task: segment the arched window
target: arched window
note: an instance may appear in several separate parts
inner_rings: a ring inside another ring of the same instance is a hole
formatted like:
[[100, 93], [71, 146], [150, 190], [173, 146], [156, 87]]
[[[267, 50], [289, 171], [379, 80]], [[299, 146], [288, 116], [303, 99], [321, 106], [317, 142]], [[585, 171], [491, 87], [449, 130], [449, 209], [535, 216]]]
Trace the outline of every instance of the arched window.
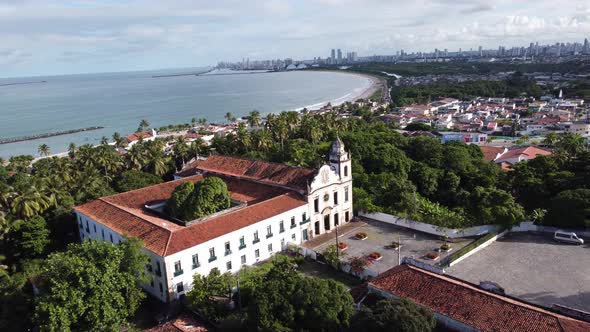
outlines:
[[345, 166], [344, 169], [344, 176], [347, 177], [348, 175], [348, 166]]

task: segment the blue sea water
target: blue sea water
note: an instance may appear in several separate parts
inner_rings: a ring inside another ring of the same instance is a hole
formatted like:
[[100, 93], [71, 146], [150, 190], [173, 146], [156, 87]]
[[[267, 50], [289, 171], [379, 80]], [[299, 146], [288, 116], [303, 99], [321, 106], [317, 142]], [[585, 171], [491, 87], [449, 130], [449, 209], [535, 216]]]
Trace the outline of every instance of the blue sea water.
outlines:
[[[238, 117], [246, 115], [255, 109], [265, 114], [287, 110], [293, 110], [312, 105], [317, 106], [329, 101], [340, 102], [358, 95], [370, 86], [371, 81], [366, 77], [344, 73], [328, 72], [287, 72], [229, 75], [184, 76], [157, 78], [151, 76], [171, 72], [143, 72], [92, 74], [10, 79], [0, 79], [0, 139], [54, 132], [103, 125], [104, 129], [41, 139], [0, 145], [0, 157], [7, 158], [12, 155], [25, 154], [37, 155], [37, 149], [40, 144], [49, 144], [52, 153], [65, 152], [70, 142], [80, 145], [85, 144], [98, 144], [102, 136], [111, 137], [114, 132], [129, 134], [137, 128], [141, 119], [147, 119], [153, 127], [190, 122], [191, 118], [207, 118], [210, 122], [223, 121], [225, 112], [231, 112]], [[45, 81], [44, 83], [9, 85], [2, 84], [34, 81]], [[193, 73], [199, 70], [184, 70]]]

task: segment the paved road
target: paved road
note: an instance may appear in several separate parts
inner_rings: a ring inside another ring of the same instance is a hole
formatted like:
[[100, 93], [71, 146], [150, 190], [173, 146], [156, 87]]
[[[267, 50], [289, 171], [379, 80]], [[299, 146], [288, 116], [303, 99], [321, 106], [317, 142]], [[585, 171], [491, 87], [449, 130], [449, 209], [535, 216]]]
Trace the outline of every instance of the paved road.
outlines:
[[490, 280], [496, 282], [505, 289], [507, 294], [535, 303], [550, 307], [553, 303], [557, 303], [590, 312], [590, 239], [585, 239], [586, 245], [580, 246], [556, 243], [552, 240], [550, 235], [541, 235], [529, 233], [510, 233], [505, 237], [454, 266], [446, 270], [449, 274], [476, 284], [484, 280]]

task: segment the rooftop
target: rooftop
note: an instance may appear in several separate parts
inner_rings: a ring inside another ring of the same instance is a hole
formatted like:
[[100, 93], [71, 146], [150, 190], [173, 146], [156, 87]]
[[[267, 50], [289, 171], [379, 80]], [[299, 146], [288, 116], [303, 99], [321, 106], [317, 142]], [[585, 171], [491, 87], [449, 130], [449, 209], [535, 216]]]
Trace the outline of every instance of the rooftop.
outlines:
[[492, 161], [496, 160], [499, 156], [500, 155], [506, 151], [506, 149], [502, 147], [484, 146], [480, 146], [480, 148], [484, 156], [484, 159], [488, 161]]
[[280, 188], [255, 182], [220, 176], [228, 186], [231, 200], [247, 203], [246, 207], [213, 217], [204, 221], [187, 226], [182, 226], [146, 208], [146, 206], [167, 200], [177, 186], [187, 181], [197, 182], [203, 179], [202, 174], [189, 177], [115, 195], [104, 197], [73, 208], [80, 212], [121, 234], [141, 238], [144, 242], [144, 246], [149, 250], [161, 256], [167, 256], [189, 248], [292, 209], [308, 203], [297, 193]]
[[533, 159], [540, 155], [550, 155], [553, 153], [548, 150], [534, 146], [528, 146], [526, 147], [522, 147], [518, 148], [510, 149], [495, 160], [497, 162], [501, 162], [506, 161], [509, 159], [521, 157], [527, 159]]
[[[404, 264], [395, 267], [383, 273], [368, 283], [369, 288], [374, 288], [400, 297], [409, 298], [417, 304], [428, 308], [432, 311], [468, 325], [482, 331], [504, 331], [553, 332], [575, 332], [590, 331], [590, 323], [577, 320], [522, 301], [505, 296], [498, 295], [482, 289], [475, 285], [447, 275], [442, 275], [419, 268], [412, 265]], [[356, 299], [362, 298], [363, 289], [359, 288], [353, 292]]]
[[188, 165], [183, 170], [176, 174], [178, 176], [194, 175], [198, 172], [221, 174], [271, 185], [283, 187], [301, 192], [306, 192], [308, 183], [311, 183], [318, 170], [290, 166], [285, 164], [220, 155], [213, 155], [205, 160], [198, 160]]

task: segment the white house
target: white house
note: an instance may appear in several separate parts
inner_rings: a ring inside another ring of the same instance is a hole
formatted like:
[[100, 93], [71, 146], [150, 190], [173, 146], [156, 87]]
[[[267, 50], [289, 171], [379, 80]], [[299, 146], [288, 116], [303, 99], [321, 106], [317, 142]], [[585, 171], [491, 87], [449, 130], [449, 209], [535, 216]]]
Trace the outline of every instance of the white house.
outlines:
[[[119, 243], [127, 236], [140, 238], [144, 243], [144, 251], [150, 258], [147, 267], [154, 280], [143, 288], [155, 297], [165, 302], [177, 299], [190, 290], [194, 273], [207, 274], [215, 268], [223, 272], [237, 272], [242, 265], [250, 265], [268, 258], [285, 248], [288, 243], [300, 244], [316, 236], [329, 232], [351, 220], [353, 214], [351, 160], [341, 141], [337, 139], [332, 146], [328, 163], [317, 169], [308, 169], [261, 161], [216, 155], [194, 163], [177, 175], [182, 178], [165, 183], [102, 198], [74, 207], [80, 229], [80, 240], [97, 240]], [[227, 184], [232, 202], [232, 207], [209, 216], [188, 222], [181, 222], [172, 218], [164, 212], [163, 206], [177, 186], [186, 181], [198, 182], [209, 176], [218, 176]]]
[[127, 147], [128, 149], [132, 147], [134, 145], [141, 140], [144, 141], [151, 141], [155, 140], [157, 136], [157, 132], [153, 129], [151, 129], [145, 132], [137, 132], [133, 134], [126, 136], [125, 138], [127, 142]]

